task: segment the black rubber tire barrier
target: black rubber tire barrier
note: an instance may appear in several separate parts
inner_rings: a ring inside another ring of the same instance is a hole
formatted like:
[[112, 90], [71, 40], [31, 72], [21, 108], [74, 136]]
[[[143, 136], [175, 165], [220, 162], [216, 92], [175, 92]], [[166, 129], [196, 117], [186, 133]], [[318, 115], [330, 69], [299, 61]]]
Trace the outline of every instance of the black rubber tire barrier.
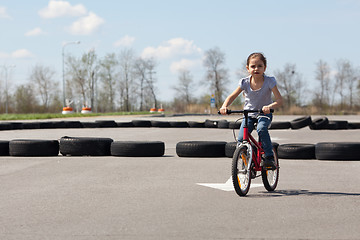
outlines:
[[308, 126], [312, 124], [311, 116], [304, 116], [306, 117], [302, 117], [294, 119], [295, 120], [290, 121], [291, 127], [293, 129], [300, 129]]
[[97, 128], [99, 127], [99, 123], [95, 122], [81, 122], [84, 129], [85, 128]]
[[189, 126], [188, 122], [182, 121], [173, 121], [169, 122], [170, 126], [176, 128], [188, 128]]
[[218, 128], [218, 121], [210, 120], [205, 120], [205, 127], [208, 128]]
[[21, 122], [13, 122], [9, 123], [11, 124], [11, 129], [14, 130], [19, 130], [23, 129], [23, 123]]
[[60, 153], [65, 156], [110, 156], [111, 154], [110, 147], [111, 149], [111, 144], [113, 140], [109, 138], [103, 138], [81, 137], [71, 137], [65, 136], [60, 139]]
[[225, 129], [229, 129], [229, 122], [226, 120], [221, 120], [219, 121], [218, 122], [218, 128]]
[[185, 142], [181, 142], [177, 143], [176, 148], [176, 152], [179, 157], [225, 157], [225, 148], [226, 142], [218, 141], [183, 141]]
[[189, 127], [192, 128], [205, 128], [205, 122], [188, 121]]
[[0, 130], [11, 130], [12, 128], [12, 127], [11, 123], [0, 123]]
[[320, 142], [315, 145], [315, 151], [316, 159], [321, 160], [339, 160], [343, 161], [348, 160], [360, 160], [359, 150], [360, 148], [360, 142]]
[[157, 121], [153, 120], [152, 122], [151, 120], [151, 126], [153, 127], [166, 128], [170, 128], [171, 126], [169, 122], [165, 121]]
[[83, 124], [79, 121], [65, 121], [65, 128], [83, 128]]
[[348, 129], [348, 121], [329, 121], [328, 125], [327, 125], [326, 129], [335, 130], [343, 130]]
[[236, 121], [232, 122], [229, 122], [229, 129], [240, 129], [240, 128], [242, 121]]
[[118, 127], [117, 123], [113, 120], [97, 120], [94, 122], [98, 123], [100, 128], [113, 128]]
[[273, 121], [273, 123], [272, 121], [269, 129], [287, 129], [291, 128], [291, 123], [287, 121], [282, 121], [284, 122], [278, 121]]
[[225, 156], [231, 158], [232, 158], [235, 151], [236, 150], [237, 142], [228, 142], [225, 146]]
[[278, 157], [282, 159], [315, 159], [315, 144], [306, 144], [300, 143], [298, 144], [285, 144], [279, 145], [278, 150]]
[[52, 128], [66, 128], [66, 124], [65, 121], [53, 121], [52, 124]]
[[0, 156], [9, 156], [9, 141], [4, 140], [0, 140]]
[[9, 142], [9, 155], [12, 156], [58, 156], [59, 152], [59, 142], [56, 140], [44, 140], [22, 139], [16, 139]]
[[349, 129], [360, 129], [360, 123], [358, 122], [350, 122], [349, 124], [348, 122]]
[[327, 117], [320, 117], [322, 118], [317, 118], [313, 120], [309, 127], [313, 130], [317, 130], [326, 129], [327, 125], [328, 127], [329, 121]]
[[40, 129], [40, 123], [38, 122], [24, 122], [23, 125], [23, 129]]
[[40, 129], [50, 129], [54, 128], [54, 125], [52, 121], [46, 121], [44, 122], [40, 122]]
[[145, 120], [132, 120], [132, 122], [135, 128], [136, 127], [151, 127], [151, 121]]
[[117, 122], [117, 126], [120, 127], [134, 127], [133, 123], [131, 122]]
[[164, 142], [158, 141], [115, 141], [111, 143], [111, 155], [114, 156], [135, 157], [159, 157], [164, 155], [165, 150], [165, 146]]

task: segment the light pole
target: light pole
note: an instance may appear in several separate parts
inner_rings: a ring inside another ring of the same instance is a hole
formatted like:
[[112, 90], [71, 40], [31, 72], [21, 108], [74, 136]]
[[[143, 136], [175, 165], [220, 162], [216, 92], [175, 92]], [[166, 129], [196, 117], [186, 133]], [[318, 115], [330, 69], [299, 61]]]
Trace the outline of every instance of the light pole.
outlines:
[[5, 113], [8, 114], [8, 68], [14, 68], [17, 66], [15, 65], [2, 65], [1, 67], [4, 69], [5, 73], [5, 92], [6, 98]]
[[63, 43], [62, 50], [62, 67], [63, 77], [62, 75], [63, 79], [63, 104], [64, 108], [66, 106], [66, 102], [65, 89], [66, 89], [65, 84], [65, 73], [64, 69], [65, 61], [65, 46], [69, 45], [70, 44], [80, 44], [80, 41], [74, 41], [72, 42], [67, 42]]

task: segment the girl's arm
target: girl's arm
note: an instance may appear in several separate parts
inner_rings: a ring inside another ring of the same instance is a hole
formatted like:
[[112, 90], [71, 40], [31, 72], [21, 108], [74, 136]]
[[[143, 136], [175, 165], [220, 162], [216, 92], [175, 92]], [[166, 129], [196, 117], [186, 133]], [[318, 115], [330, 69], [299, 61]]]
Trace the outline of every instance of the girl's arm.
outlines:
[[239, 85], [226, 99], [223, 104], [221, 108], [220, 109], [220, 113], [224, 115], [225, 115], [227, 111], [227, 107], [231, 104], [242, 91], [242, 90]]
[[266, 114], [270, 113], [270, 109], [278, 108], [278, 107], [282, 106], [283, 101], [282, 98], [282, 97], [276, 85], [273, 89], [272, 87], [272, 91], [275, 97], [275, 101], [272, 103], [268, 105], [263, 107], [262, 109], [265, 114]]

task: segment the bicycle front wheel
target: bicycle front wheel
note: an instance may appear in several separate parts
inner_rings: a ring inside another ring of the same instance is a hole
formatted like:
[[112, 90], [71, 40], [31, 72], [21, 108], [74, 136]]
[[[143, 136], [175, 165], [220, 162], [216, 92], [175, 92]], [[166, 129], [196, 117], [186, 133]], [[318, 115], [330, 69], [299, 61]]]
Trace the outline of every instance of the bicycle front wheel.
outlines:
[[275, 160], [276, 169], [274, 170], [264, 170], [263, 168], [261, 172], [263, 184], [267, 191], [274, 191], [276, 188], [278, 183], [279, 175], [279, 162], [277, 152], [275, 148], [273, 148], [274, 162]]
[[248, 150], [246, 146], [240, 146], [240, 147], [236, 149], [233, 156], [232, 167], [232, 175], [233, 185], [236, 192], [239, 196], [245, 196], [248, 192], [250, 188], [251, 180], [251, 171], [248, 170], [248, 165], [250, 162], [250, 157], [248, 153]]

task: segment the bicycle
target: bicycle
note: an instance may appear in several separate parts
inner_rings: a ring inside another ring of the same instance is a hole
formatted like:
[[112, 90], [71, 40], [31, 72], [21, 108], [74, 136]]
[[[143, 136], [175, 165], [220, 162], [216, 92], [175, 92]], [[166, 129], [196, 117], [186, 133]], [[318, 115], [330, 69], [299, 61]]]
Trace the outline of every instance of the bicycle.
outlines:
[[[276, 149], [273, 146], [273, 151], [276, 169], [270, 169], [262, 167], [262, 162], [264, 159], [264, 151], [262, 147], [261, 140], [257, 141], [255, 139], [248, 130], [248, 123], [249, 113], [263, 113], [262, 110], [235, 110], [237, 111], [228, 110], [227, 114], [239, 113], [244, 114], [244, 128], [243, 141], [237, 144], [236, 149], [233, 155], [232, 166], [232, 179], [234, 188], [236, 192], [239, 196], [246, 196], [250, 188], [251, 180], [260, 176], [262, 177], [262, 181], [264, 186], [266, 190], [270, 192], [275, 190], [277, 186], [279, 177], [279, 162]], [[257, 176], [257, 172], [261, 172], [261, 174]], [[273, 112], [273, 109], [270, 110]]]

